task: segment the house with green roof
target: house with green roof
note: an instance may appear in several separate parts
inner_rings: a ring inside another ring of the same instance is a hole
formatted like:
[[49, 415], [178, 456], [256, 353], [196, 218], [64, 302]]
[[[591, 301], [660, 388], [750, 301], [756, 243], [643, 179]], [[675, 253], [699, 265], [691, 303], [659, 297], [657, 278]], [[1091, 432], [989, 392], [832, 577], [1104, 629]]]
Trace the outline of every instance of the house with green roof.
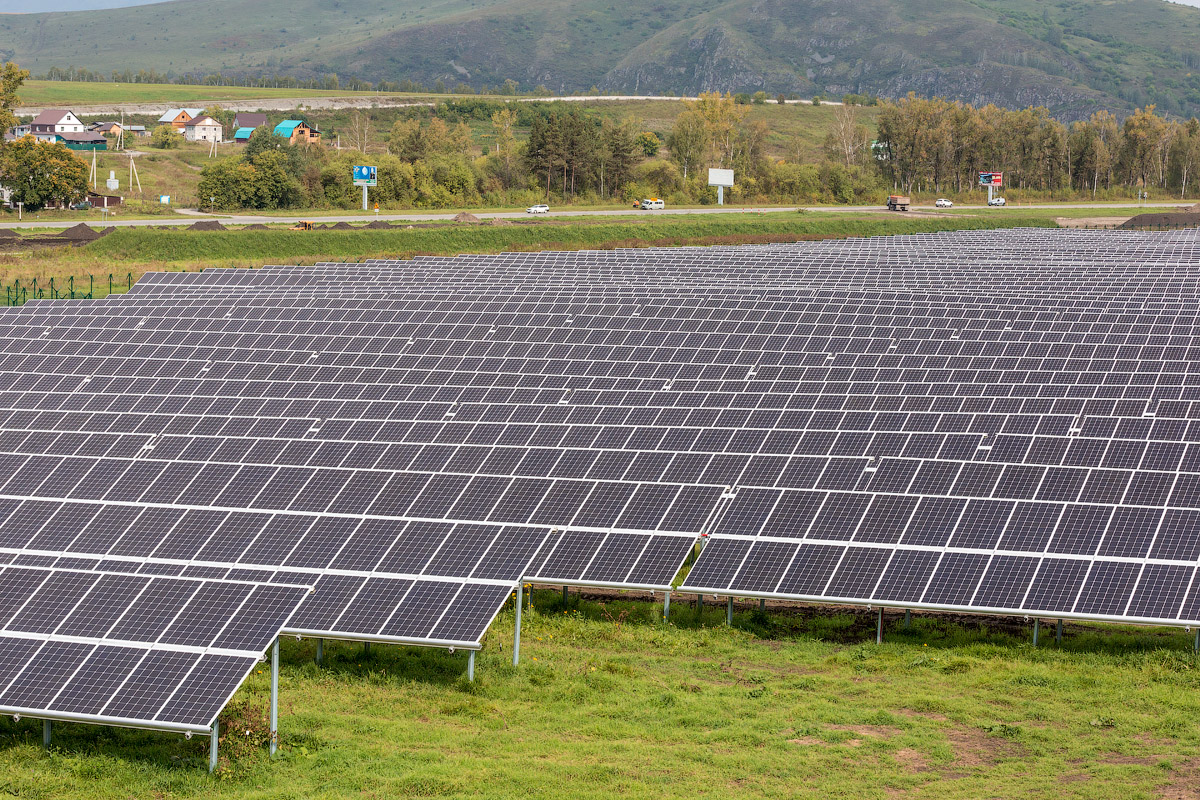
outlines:
[[275, 127], [273, 131], [274, 135], [286, 138], [293, 144], [319, 143], [321, 139], [321, 132], [301, 120], [284, 120]]

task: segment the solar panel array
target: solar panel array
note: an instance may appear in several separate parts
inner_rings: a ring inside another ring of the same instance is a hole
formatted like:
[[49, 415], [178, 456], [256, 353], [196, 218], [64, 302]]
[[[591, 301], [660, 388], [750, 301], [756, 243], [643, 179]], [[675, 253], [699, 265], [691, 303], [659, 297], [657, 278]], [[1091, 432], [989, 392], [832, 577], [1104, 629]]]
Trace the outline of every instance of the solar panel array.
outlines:
[[0, 315], [0, 556], [19, 567], [316, 587], [282, 630], [303, 635], [475, 648], [518, 580], [665, 590], [701, 534], [709, 540], [683, 588], [707, 593], [1191, 624], [1200, 623], [1200, 587], [1193, 586], [1200, 542], [1200, 411], [1195, 412], [1198, 249], [1195, 234], [1017, 230], [743, 247], [502, 254], [147, 275], [129, 294], [98, 301], [35, 301]]
[[0, 571], [0, 713], [178, 731], [205, 732], [310, 590], [306, 587], [31, 566], [9, 566]]

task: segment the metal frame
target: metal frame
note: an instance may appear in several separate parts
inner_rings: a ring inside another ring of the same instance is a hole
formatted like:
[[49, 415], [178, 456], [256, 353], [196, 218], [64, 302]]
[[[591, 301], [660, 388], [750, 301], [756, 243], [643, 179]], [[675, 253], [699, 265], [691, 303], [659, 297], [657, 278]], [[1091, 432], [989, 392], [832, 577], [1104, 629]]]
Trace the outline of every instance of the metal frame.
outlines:
[[40, 719], [45, 722], [56, 721], [100, 725], [189, 735], [196, 734], [209, 734], [211, 726], [164, 722], [144, 721], [134, 719], [64, 712], [42, 709], [30, 709], [15, 707], [0, 708], [0, 715], [12, 716], [17, 721], [25, 718]]
[[833, 605], [867, 607], [874, 607], [880, 602], [886, 603], [888, 607], [913, 611], [934, 611], [961, 614], [975, 614], [995, 616], [1043, 617], [1114, 624], [1187, 628], [1200, 627], [1200, 622], [1187, 620], [1093, 615], [1082, 614], [1052, 610], [954, 606], [934, 604], [903, 602], [889, 600], [873, 601], [869, 599], [838, 598], [807, 595], [794, 595], [775, 592], [764, 592], [733, 590], [728, 588], [696, 587], [684, 585], [679, 590], [699, 595], [708, 594], [716, 596], [771, 599], [818, 605]]
[[466, 642], [412, 638], [389, 637], [375, 634], [355, 633], [305, 629], [285, 629], [281, 631], [281, 636], [292, 636], [298, 639], [317, 639], [319, 652], [323, 650], [323, 639], [342, 641], [430, 647], [438, 649], [459, 650], [482, 650], [482, 642]]

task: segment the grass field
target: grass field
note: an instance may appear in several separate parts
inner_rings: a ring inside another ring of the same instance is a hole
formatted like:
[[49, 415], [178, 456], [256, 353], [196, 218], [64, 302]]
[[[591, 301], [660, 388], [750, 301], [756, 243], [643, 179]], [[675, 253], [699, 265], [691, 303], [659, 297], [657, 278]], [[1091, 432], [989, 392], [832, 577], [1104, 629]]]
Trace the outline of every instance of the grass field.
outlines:
[[7, 793], [18, 797], [444, 798], [896, 798], [1190, 798], [1200, 779], [1200, 677], [1188, 634], [1175, 630], [1068, 624], [1061, 647], [1051, 634], [1033, 649], [1027, 625], [1015, 620], [915, 616], [909, 630], [890, 614], [883, 645], [874, 644], [873, 615], [860, 611], [739, 607], [732, 628], [724, 627], [724, 608], [707, 606], [701, 618], [678, 598], [664, 627], [658, 602], [571, 600], [565, 608], [557, 591], [540, 591], [522, 623], [521, 666], [511, 667], [513, 613], [505, 610], [486, 637], [473, 685], [464, 681], [466, 654], [422, 649], [329, 643], [321, 668], [314, 663], [315, 642], [282, 642], [280, 753], [272, 763], [262, 742], [269, 687], [266, 666], [243, 687], [224, 716], [220, 767], [215, 777], [206, 775], [207, 740], [56, 723], [51, 751], [42, 750], [40, 722], [0, 720], [0, 782]]
[[[168, 103], [172, 104], [241, 101], [263, 99], [278, 99], [320, 97], [379, 96], [373, 92], [287, 88], [272, 88], [163, 84], [28, 80], [22, 85], [21, 96], [22, 104], [31, 106], [120, 104], [141, 103]], [[388, 97], [429, 97], [425, 95], [389, 94]]]
[[87, 287], [92, 277], [98, 296], [107, 292], [109, 274], [121, 287], [148, 271], [193, 270], [218, 267], [252, 267], [267, 264], [359, 260], [369, 258], [408, 258], [420, 254], [451, 255], [465, 252], [729, 244], [795, 240], [802, 237], [883, 235], [947, 230], [1055, 225], [1049, 217], [976, 217], [892, 216], [880, 214], [771, 212], [761, 214], [673, 216], [654, 218], [585, 219], [527, 225], [475, 225], [443, 224], [417, 228], [294, 231], [281, 229], [204, 232], [123, 228], [84, 246], [11, 252], [0, 255], [0, 287], [47, 285], [52, 277], [60, 288], [73, 276], [77, 287]]

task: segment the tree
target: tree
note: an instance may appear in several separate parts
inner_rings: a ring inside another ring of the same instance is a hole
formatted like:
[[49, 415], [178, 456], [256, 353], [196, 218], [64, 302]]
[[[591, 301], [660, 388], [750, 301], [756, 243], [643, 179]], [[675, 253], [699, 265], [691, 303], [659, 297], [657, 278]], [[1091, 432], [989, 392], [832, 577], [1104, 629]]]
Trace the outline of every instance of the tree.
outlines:
[[708, 165], [727, 168], [732, 165], [737, 131], [746, 113], [746, 109], [735, 102], [734, 96], [727, 94], [723, 95], [718, 92], [700, 94], [698, 100], [691, 104], [692, 108], [700, 113], [705, 122], [709, 150]]
[[[21, 104], [18, 94], [20, 87], [30, 74], [27, 70], [22, 69], [9, 60], [0, 71], [0, 132], [6, 131], [18, 123], [13, 110]], [[3, 148], [3, 141], [0, 137], [0, 148]]]
[[647, 131], [639, 134], [636, 140], [638, 146], [645, 157], [652, 158], [657, 155], [661, 147], [661, 141], [655, 133]]
[[493, 113], [491, 117], [492, 127], [492, 140], [494, 144], [494, 154], [501, 171], [501, 181], [506, 188], [515, 183], [514, 164], [514, 158], [516, 154], [516, 140], [514, 131], [517, 121], [517, 113], [510, 108], [504, 108]]
[[688, 109], [677, 117], [668, 139], [671, 159], [682, 169], [684, 180], [696, 169], [701, 167], [708, 144], [707, 126], [703, 115], [695, 109]]
[[262, 151], [277, 151], [289, 153], [295, 149], [288, 138], [275, 135], [269, 126], [261, 126], [253, 130], [243, 152], [243, 159], [249, 161]]
[[866, 128], [858, 123], [855, 106], [843, 104], [835, 109], [832, 129], [825, 139], [825, 150], [830, 156], [848, 168], [861, 163], [864, 153], [870, 148], [870, 136]]
[[170, 125], [165, 124], [157, 127], [151, 135], [151, 146], [161, 149], [172, 149], [179, 148], [184, 143], [184, 136], [181, 134]]
[[88, 165], [61, 143], [40, 142], [28, 135], [7, 145], [0, 160], [0, 181], [12, 190], [12, 203], [22, 203], [26, 210], [35, 211], [50, 205], [67, 205], [81, 200], [86, 196]]
[[351, 114], [349, 126], [347, 130], [347, 140], [351, 148], [365, 154], [370, 144], [371, 128], [370, 118], [360, 110], [355, 110]]

